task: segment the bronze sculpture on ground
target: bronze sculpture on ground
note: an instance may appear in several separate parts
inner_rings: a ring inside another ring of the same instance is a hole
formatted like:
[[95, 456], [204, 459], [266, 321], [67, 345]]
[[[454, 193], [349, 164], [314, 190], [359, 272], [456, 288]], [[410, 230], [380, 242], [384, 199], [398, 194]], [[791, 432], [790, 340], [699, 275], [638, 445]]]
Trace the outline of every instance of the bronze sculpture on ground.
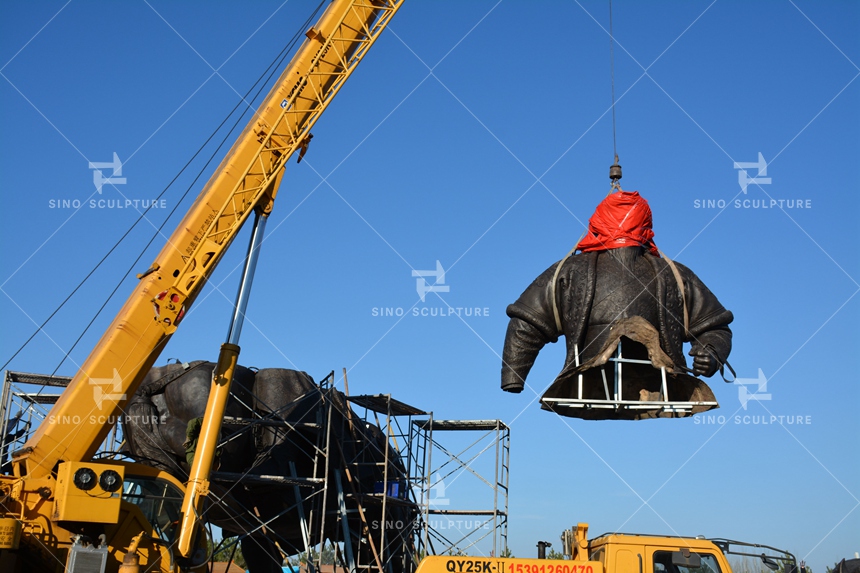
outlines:
[[[384, 557], [397, 568], [408, 571], [412, 558], [411, 535], [417, 512], [407, 499], [391, 501], [384, 516], [377, 492], [386, 475], [385, 452], [388, 447], [387, 480], [401, 485], [394, 495], [403, 498], [407, 492], [399, 480], [406, 472], [398, 453], [389, 446], [384, 432], [374, 424], [366, 424], [353, 413], [343, 393], [319, 386], [304, 372], [278, 368], [253, 370], [237, 365], [227, 407], [216, 464], [217, 476], [213, 475], [205, 517], [208, 522], [222, 529], [224, 537], [241, 536], [243, 554], [251, 573], [282, 573], [282, 551], [291, 556], [304, 551], [305, 542], [312, 546], [320, 542], [320, 511], [325, 512], [323, 537], [345, 551], [343, 517], [338, 501], [343, 500], [351, 539], [347, 541], [357, 562], [374, 563], [374, 551], [380, 554], [380, 535], [385, 532]], [[122, 420], [127, 453], [138, 461], [169, 472], [181, 481], [187, 480], [194, 453], [194, 437], [189, 435], [205, 412], [214, 363], [197, 361], [152, 368], [127, 406]], [[323, 497], [318, 488], [295, 488], [289, 483], [280, 484], [261, 476], [281, 478], [328, 478], [330, 491]], [[313, 518], [316, 525], [302, 532], [302, 518]], [[316, 455], [328, 440], [327, 460]], [[339, 495], [335, 483], [341, 482], [343, 496]], [[356, 510], [361, 502], [364, 520]]]
[[[564, 368], [543, 395], [543, 407], [565, 415], [590, 419], [633, 419], [683, 416], [717, 407], [711, 389], [695, 376], [711, 376], [724, 366], [731, 349], [731, 324], [733, 316], [690, 269], [667, 259], [654, 244], [650, 206], [637, 192], [617, 191], [603, 200], [590, 220], [588, 231], [575, 250], [580, 252], [548, 267], [506, 311], [510, 319], [504, 344], [501, 386], [506, 392], [520, 392], [541, 348], [565, 336], [567, 352]], [[649, 360], [652, 364], [624, 364], [623, 396], [643, 401], [709, 402], [713, 405], [693, 407], [688, 413], [664, 409], [586, 408], [554, 408], [552, 399], [577, 397], [595, 400], [608, 399], [604, 376], [619, 343], [625, 358]], [[666, 368], [669, 396], [663, 396], [659, 367]], [[691, 343], [692, 369], [687, 368], [682, 344]], [[578, 395], [579, 375], [583, 374], [582, 395]]]

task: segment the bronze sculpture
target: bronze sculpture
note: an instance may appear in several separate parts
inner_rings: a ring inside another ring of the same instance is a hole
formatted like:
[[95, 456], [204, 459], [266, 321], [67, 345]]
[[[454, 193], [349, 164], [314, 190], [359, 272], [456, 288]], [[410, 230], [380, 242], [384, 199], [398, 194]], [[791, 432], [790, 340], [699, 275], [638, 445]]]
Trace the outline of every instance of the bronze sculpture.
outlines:
[[[418, 511], [403, 498], [388, 504], [385, 514], [381, 502], [368, 501], [380, 483], [395, 483], [406, 472], [398, 453], [390, 448], [385, 432], [377, 426], [361, 422], [342, 392], [317, 385], [306, 372], [277, 368], [254, 370], [237, 365], [226, 413], [216, 464], [205, 513], [208, 522], [222, 529], [223, 537], [242, 536], [242, 553], [251, 573], [281, 573], [281, 550], [292, 556], [305, 550], [306, 544], [315, 545], [325, 539], [347, 552], [343, 523], [334, 517], [341, 508], [348, 513], [349, 549], [360, 563], [371, 563], [375, 549], [384, 535], [386, 556], [390, 563], [403, 563], [407, 570], [413, 554], [411, 533]], [[185, 364], [169, 364], [152, 368], [127, 406], [122, 419], [126, 454], [137, 461], [169, 472], [182, 482], [187, 479], [196, 444], [191, 430], [205, 413], [215, 363], [196, 361]], [[271, 482], [271, 476], [286, 478], [321, 478], [327, 474], [331, 484], [342, 478], [345, 495], [341, 501], [336, 494], [319, 495], [319, 490]], [[304, 518], [321, 509], [328, 515], [322, 533], [316, 526], [308, 528]], [[329, 439], [328, 462], [317, 466], [320, 439]], [[170, 539], [175, 532], [176, 522], [161, 523], [164, 536]], [[358, 514], [359, 504], [363, 504], [363, 519]], [[354, 533], [362, 531], [360, 540]]]
[[[567, 352], [564, 368], [542, 397], [543, 407], [568, 416], [590, 419], [637, 419], [659, 417], [680, 417], [718, 407], [711, 389], [695, 376], [711, 376], [724, 366], [731, 349], [731, 323], [734, 318], [691, 270], [666, 258], [654, 245], [651, 212], [647, 202], [636, 192], [618, 191], [607, 196], [591, 217], [588, 231], [574, 250], [580, 252], [548, 267], [506, 311], [510, 319], [503, 351], [502, 390], [520, 393], [540, 349], [564, 335]], [[620, 362], [624, 362], [624, 377], [611, 397], [606, 372], [621, 371]], [[688, 369], [683, 353], [684, 342], [691, 342], [692, 369]], [[684, 403], [685, 407], [672, 407], [671, 402]], [[631, 398], [644, 404], [629, 404]]]

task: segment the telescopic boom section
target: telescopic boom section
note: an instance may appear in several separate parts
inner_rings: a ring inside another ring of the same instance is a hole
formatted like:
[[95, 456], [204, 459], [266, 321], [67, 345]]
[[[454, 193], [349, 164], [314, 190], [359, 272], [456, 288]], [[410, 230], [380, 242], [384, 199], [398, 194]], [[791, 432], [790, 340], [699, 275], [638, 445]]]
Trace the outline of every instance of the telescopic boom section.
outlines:
[[307, 33], [307, 38], [156, 259], [71, 382], [49, 416], [15, 458], [15, 474], [32, 478], [48, 477], [58, 462], [90, 459], [109, 432], [115, 416], [119, 415], [183, 318], [209, 276], [249, 215], [255, 210], [267, 215], [271, 210], [286, 160], [309, 141], [310, 129], [399, 8], [403, 0], [334, 0], [318, 22]]

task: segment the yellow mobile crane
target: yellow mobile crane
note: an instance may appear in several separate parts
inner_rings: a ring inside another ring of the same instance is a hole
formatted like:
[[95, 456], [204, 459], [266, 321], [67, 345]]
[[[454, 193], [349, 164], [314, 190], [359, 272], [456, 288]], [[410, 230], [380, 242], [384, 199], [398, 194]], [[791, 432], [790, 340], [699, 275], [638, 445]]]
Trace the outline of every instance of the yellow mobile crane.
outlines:
[[[42, 424], [21, 450], [13, 453], [12, 474], [0, 476], [0, 572], [58, 571], [96, 573], [150, 571], [175, 572], [202, 568], [205, 560], [205, 538], [198, 534], [200, 510], [207, 494], [213, 455], [239, 351], [238, 340], [263, 231], [279, 187], [286, 162], [294, 152], [307, 149], [311, 128], [402, 4], [402, 0], [333, 0], [278, 80], [149, 269], [139, 276], [139, 283]], [[101, 421], [116, 419], [168, 342], [238, 231], [253, 212], [254, 222], [251, 244], [227, 341], [222, 345], [189, 482], [184, 485], [168, 474], [138, 463], [93, 461], [93, 456], [112, 428]]]

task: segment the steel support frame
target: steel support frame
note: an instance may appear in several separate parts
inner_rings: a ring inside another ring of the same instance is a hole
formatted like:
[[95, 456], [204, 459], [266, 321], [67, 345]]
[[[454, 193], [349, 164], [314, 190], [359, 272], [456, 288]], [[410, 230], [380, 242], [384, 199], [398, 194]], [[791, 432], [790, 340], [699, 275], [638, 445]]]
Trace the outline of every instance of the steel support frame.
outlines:
[[[719, 404], [715, 401], [668, 401], [668, 393], [667, 372], [665, 367], [660, 367], [661, 377], [661, 394], [662, 400], [639, 400], [625, 399], [623, 395], [623, 364], [640, 364], [653, 365], [650, 360], [625, 358], [622, 354], [620, 341], [614, 354], [608, 361], [612, 365], [606, 364], [600, 367], [602, 376], [605, 399], [583, 399], [583, 373], [578, 374], [577, 393], [577, 398], [541, 398], [541, 402], [555, 409], [560, 408], [602, 409], [623, 410], [657, 410], [673, 413], [691, 413], [694, 407], [707, 406], [715, 407]], [[610, 396], [609, 382], [606, 375], [606, 367], [612, 367], [612, 391]], [[578, 346], [575, 344], [575, 366], [580, 366]]]
[[[419, 470], [422, 480], [420, 500], [424, 517], [423, 521], [422, 542], [428, 554], [463, 554], [488, 537], [492, 536], [491, 556], [501, 556], [507, 552], [508, 530], [510, 451], [510, 428], [500, 420], [434, 420], [431, 415], [429, 420], [416, 421], [413, 428], [417, 450], [421, 456]], [[471, 507], [464, 509], [448, 510], [432, 508], [431, 492], [439, 485], [433, 481], [450, 463], [456, 467], [439, 481], [459, 470], [471, 473], [493, 491], [493, 507]], [[441, 528], [434, 525], [433, 515], [444, 516], [470, 516], [482, 519], [481, 526], [454, 539], [442, 532]], [[453, 452], [444, 445], [441, 432], [482, 432], [477, 438], [459, 452]], [[491, 476], [483, 475], [471, 465], [476, 459], [491, 451], [495, 457]], [[492, 526], [484, 535], [478, 534], [486, 524]]]
[[[362, 415], [356, 415], [355, 423], [373, 424], [382, 430], [389, 446], [384, 453], [385, 472], [382, 494], [362, 495], [382, 505], [383, 518], [387, 517], [391, 503], [413, 503], [418, 510], [417, 517], [397, 540], [383, 538], [379, 549], [381, 568], [375, 563], [364, 563], [337, 539], [335, 549], [339, 565], [348, 573], [409, 573], [415, 569], [422, 556], [470, 547], [491, 533], [493, 537], [493, 555], [500, 555], [507, 547], [508, 486], [510, 466], [510, 429], [500, 421], [434, 421], [432, 413], [398, 414], [395, 403], [390, 394], [377, 396], [384, 407], [373, 409], [365, 407]], [[491, 436], [492, 442], [482, 452], [493, 451], [495, 456], [494, 475], [480, 478], [493, 488], [493, 509], [472, 509], [460, 514], [483, 517], [493, 528], [479, 539], [470, 536], [451, 541], [431, 527], [429, 516], [435, 514], [429, 504], [435, 467], [454, 461], [459, 467], [468, 467], [462, 452], [452, 453], [439, 442], [439, 432], [452, 430], [473, 431], [481, 427], [486, 431], [471, 447]], [[332, 454], [332, 415], [335, 402], [332, 398], [334, 375], [333, 371], [318, 384], [320, 395], [326, 404], [315, 423], [319, 426], [315, 448], [313, 476], [290, 475], [298, 481], [311, 482], [312, 490], [304, 495], [305, 500], [312, 500], [311, 508], [303, 517], [303, 530], [319, 532], [318, 538], [322, 540], [327, 520], [336, 519], [339, 523], [336, 531], [360, 540], [369, 532], [350, 530], [347, 514], [358, 511], [353, 503], [342, 503], [334, 514], [325, 512], [328, 496], [335, 496], [340, 502], [352, 496], [348, 484], [329, 479], [330, 461]], [[9, 416], [26, 409], [21, 421], [29, 420], [34, 427], [46, 417], [56, 394], [27, 391], [34, 385], [38, 387], [65, 386], [71, 378], [20, 373], [6, 371], [0, 396], [0, 440], [0, 453], [8, 455], [15, 446], [25, 443], [27, 435], [7, 443]], [[300, 428], [275, 421], [276, 411], [265, 416], [253, 413], [249, 419], [225, 418], [225, 427], [240, 428], [233, 432], [224, 432], [220, 446], [257, 425], [280, 425], [288, 435]], [[404, 567], [389, 560], [393, 543], [409, 543], [412, 547], [411, 562]], [[272, 532], [268, 527], [278, 516], [265, 521], [249, 510], [245, 516], [246, 535], [260, 530]], [[116, 456], [122, 437], [117, 425], [99, 451], [102, 456]], [[311, 558], [311, 567], [318, 570], [325, 543], [312, 544], [306, 539], [304, 550]], [[369, 449], [377, 446], [365, 443], [348, 466], [373, 457]], [[405, 488], [405, 499], [391, 499], [389, 486], [396, 482]], [[398, 457], [404, 469], [398, 469], [393, 456]], [[210, 496], [212, 503], [222, 503], [214, 496]]]
[[[355, 453], [354, 464], [369, 463], [381, 454], [384, 466], [382, 483], [377, 487], [382, 491], [362, 495], [363, 502], [378, 504], [381, 508], [382, 522], [378, 563], [363, 563], [356, 557], [356, 567], [358, 571], [378, 571], [381, 564], [382, 570], [378, 573], [408, 573], [416, 568], [421, 556], [427, 554], [422, 542], [423, 518], [417, 493], [422, 489], [423, 477], [418, 471], [419, 462], [412, 430], [415, 416], [424, 416], [428, 414], [394, 400], [389, 393], [372, 396], [358, 396], [350, 399], [356, 406], [363, 407], [363, 412], [358, 416], [360, 423], [374, 425], [384, 432], [387, 448], [381, 453], [375, 444], [367, 443]], [[415, 520], [410, 523], [402, 523], [403, 527], [395, 538], [386, 537], [386, 522], [393, 521], [392, 506], [396, 504], [413, 505], [417, 511]], [[393, 562], [394, 558], [399, 552], [410, 562], [403, 564]], [[398, 494], [392, 495], [395, 486]]]

